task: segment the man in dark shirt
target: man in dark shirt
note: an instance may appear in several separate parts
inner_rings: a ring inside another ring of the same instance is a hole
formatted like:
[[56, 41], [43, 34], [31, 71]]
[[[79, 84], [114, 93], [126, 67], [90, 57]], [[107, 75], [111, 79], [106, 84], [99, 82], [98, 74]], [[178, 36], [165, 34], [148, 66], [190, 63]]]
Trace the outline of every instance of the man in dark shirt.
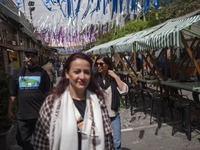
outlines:
[[34, 132], [35, 126], [39, 113], [40, 108], [45, 98], [45, 93], [50, 91], [50, 79], [46, 71], [40, 67], [38, 65], [39, 60], [38, 53], [37, 49], [33, 48], [29, 48], [25, 53], [25, 62], [26, 62], [25, 66], [17, 69], [14, 74], [10, 82], [9, 88], [10, 96], [8, 112], [8, 117], [13, 123], [15, 119], [12, 110], [15, 99], [18, 98], [18, 103], [17, 126], [17, 136], [16, 136], [18, 144], [23, 147], [23, 150], [33, 150], [32, 139], [33, 134]]

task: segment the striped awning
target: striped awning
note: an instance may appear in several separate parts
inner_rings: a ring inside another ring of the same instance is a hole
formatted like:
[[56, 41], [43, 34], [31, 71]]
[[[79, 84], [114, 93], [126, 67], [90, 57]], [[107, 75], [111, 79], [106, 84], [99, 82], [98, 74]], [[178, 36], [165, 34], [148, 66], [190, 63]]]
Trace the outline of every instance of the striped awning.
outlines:
[[99, 54], [100, 45], [99, 45], [97, 46], [96, 46], [84, 52], [85, 53], [87, 54], [92, 53], [94, 55]]
[[146, 36], [147, 35], [148, 35], [153, 32], [159, 28], [160, 28], [161, 25], [160, 25], [158, 26], [157, 26], [144, 30], [138, 32], [132, 35], [127, 39], [123, 40], [118, 43], [114, 45], [115, 52], [133, 52], [134, 50], [133, 43], [137, 40]]
[[194, 37], [200, 37], [200, 26], [197, 27], [199, 27], [197, 31], [192, 31], [197, 24], [199, 24], [200, 19], [200, 15], [197, 15], [195, 16], [184, 19], [173, 21], [166, 23], [165, 25], [154, 32], [142, 38], [136, 40], [136, 51], [151, 50], [156, 50], [158, 49], [172, 46], [172, 47], [176, 46], [179, 47], [183, 47], [181, 36], [181, 32], [182, 30], [184, 34], [183, 34], [185, 38], [186, 31], [190, 32], [190, 35]]
[[110, 53], [111, 51], [111, 46], [114, 46], [115, 44], [130, 38], [133, 34], [130, 34], [126, 36], [112, 41], [99, 45], [92, 48], [84, 52], [87, 54], [88, 53], [92, 53], [93, 55], [100, 54]]

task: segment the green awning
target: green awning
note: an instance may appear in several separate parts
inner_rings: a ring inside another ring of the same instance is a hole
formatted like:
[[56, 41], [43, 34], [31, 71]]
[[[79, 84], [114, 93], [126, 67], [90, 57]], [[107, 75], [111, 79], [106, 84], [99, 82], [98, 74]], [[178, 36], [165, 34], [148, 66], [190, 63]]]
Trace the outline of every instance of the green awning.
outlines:
[[160, 28], [161, 25], [154, 27], [144, 30], [138, 32], [129, 37], [129, 38], [119, 42], [120, 43], [118, 43], [114, 45], [115, 51], [116, 52], [133, 52], [133, 43], [137, 40], [144, 37], [149, 34], [153, 32], [159, 28]]
[[[178, 47], [183, 47], [181, 36], [181, 31], [186, 39], [191, 39], [196, 37], [200, 38], [200, 10], [196, 11], [181, 17], [173, 19], [171, 19], [161, 24], [148, 29], [143, 30], [136, 33], [133, 33], [121, 38], [96, 46], [86, 52], [86, 53], [91, 52], [94, 54], [98, 54], [109, 53], [111, 52], [110, 47], [113, 46], [116, 53], [117, 52], [130, 52], [137, 51], [152, 50], [156, 50], [171, 46], [173, 47], [177, 46]], [[136, 46], [136, 48], [137, 49], [133, 50], [133, 46], [134, 42]]]
[[[162, 27], [151, 34], [142, 38], [136, 40], [136, 51], [151, 50], [156, 50], [158, 49], [172, 46], [172, 47], [176, 46], [179, 47], [183, 47], [181, 36], [181, 31], [183, 31], [184, 38], [185, 37], [187, 37], [187, 34], [190, 34], [191, 37], [200, 37], [200, 27], [199, 23], [200, 19], [200, 15], [197, 15], [195, 16], [179, 20], [173, 21], [167, 23]], [[195, 30], [196, 30], [196, 34], [193, 30], [194, 28]], [[191, 33], [187, 33], [186, 34], [187, 31]], [[198, 26], [198, 30], [196, 28], [197, 28]]]
[[111, 51], [111, 46], [113, 46], [117, 43], [119, 43], [119, 42], [130, 38], [133, 34], [130, 34], [126, 36], [112, 41], [99, 45], [94, 47], [90, 49], [85, 52], [86, 54], [88, 53], [92, 53], [93, 55], [100, 54], [110, 53]]

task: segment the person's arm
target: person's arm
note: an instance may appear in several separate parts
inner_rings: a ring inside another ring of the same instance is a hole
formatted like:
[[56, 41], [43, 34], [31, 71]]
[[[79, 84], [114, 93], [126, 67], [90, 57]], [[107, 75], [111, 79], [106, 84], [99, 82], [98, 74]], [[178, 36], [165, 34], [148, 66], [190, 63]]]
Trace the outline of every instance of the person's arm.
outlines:
[[43, 87], [42, 90], [44, 93], [51, 91], [50, 90], [50, 78], [47, 72], [45, 71], [47, 70], [43, 70], [42, 77], [41, 76], [42, 83], [41, 83]]
[[12, 122], [16, 121], [15, 120], [15, 117], [12, 111], [14, 104], [15, 101], [18, 95], [18, 85], [16, 81], [18, 80], [18, 76], [19, 70], [15, 70], [15, 71], [10, 81], [9, 86], [9, 93], [10, 97], [9, 98], [8, 113], [8, 119]]
[[14, 102], [16, 98], [15, 96], [10, 96], [8, 108], [8, 119], [12, 122], [13, 122], [15, 121], [15, 117], [12, 111], [14, 103]]
[[122, 90], [124, 85], [124, 83], [112, 70], [108, 70], [108, 74], [115, 79], [116, 82], [119, 89]]

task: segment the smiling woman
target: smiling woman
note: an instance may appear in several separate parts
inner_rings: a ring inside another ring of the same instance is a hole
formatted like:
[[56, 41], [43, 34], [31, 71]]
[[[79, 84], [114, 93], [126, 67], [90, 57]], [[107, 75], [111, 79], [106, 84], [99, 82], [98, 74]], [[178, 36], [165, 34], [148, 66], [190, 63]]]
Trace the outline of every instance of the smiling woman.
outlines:
[[61, 80], [57, 86], [50, 94], [46, 99], [40, 111], [40, 115], [36, 126], [34, 147], [38, 150], [43, 149], [57, 150], [58, 149], [62, 150], [66, 149], [77, 150], [85, 149], [90, 150], [94, 149], [99, 150], [105, 149], [106, 150], [110, 150], [114, 149], [112, 138], [112, 132], [109, 118], [103, 95], [94, 80], [92, 72], [92, 60], [86, 55], [82, 53], [74, 53], [67, 59], [64, 65], [62, 76]]
[[81, 59], [76, 59], [71, 63], [71, 67], [70, 70], [65, 72], [66, 77], [69, 81], [69, 90], [72, 98], [74, 99], [81, 100], [86, 98], [85, 95], [86, 97], [85, 91], [86, 93], [86, 89], [88, 86], [91, 78], [91, 74], [90, 63], [88, 61]]

